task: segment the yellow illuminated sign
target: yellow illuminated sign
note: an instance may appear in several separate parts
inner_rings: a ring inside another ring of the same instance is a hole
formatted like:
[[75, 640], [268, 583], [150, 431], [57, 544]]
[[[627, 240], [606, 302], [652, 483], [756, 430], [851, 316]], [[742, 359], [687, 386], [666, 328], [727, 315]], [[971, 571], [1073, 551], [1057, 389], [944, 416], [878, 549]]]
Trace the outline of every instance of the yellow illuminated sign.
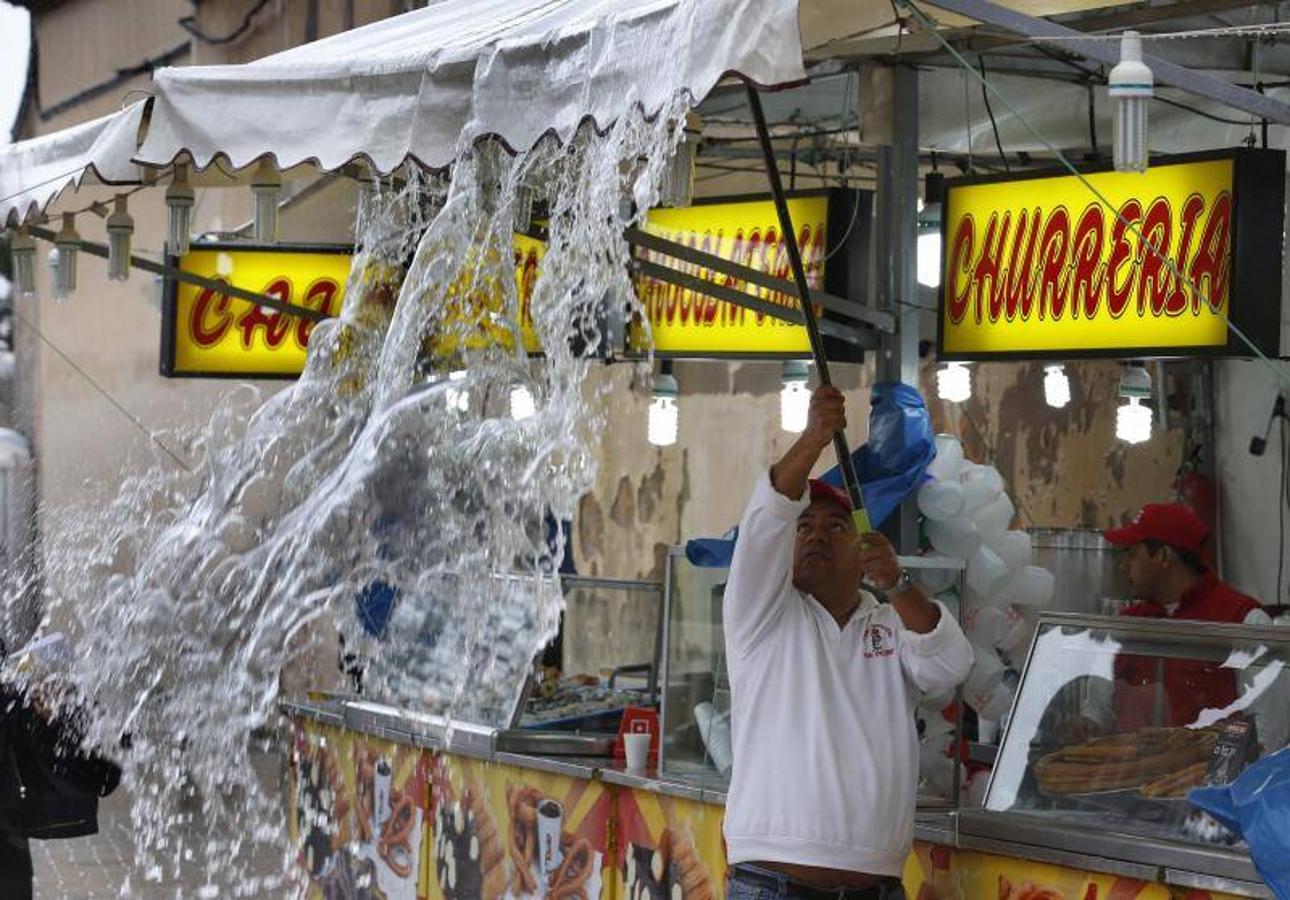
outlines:
[[949, 186], [943, 213], [942, 283], [940, 308], [942, 357], [1041, 356], [1217, 349], [1228, 346], [1227, 316], [1231, 291], [1235, 161], [1227, 158], [1154, 165], [1145, 173], [1098, 172], [1084, 176], [1110, 203], [1105, 205], [1075, 176], [1045, 177]]
[[[166, 374], [188, 374], [278, 377], [297, 375], [303, 370], [312, 322], [232, 297], [217, 290], [178, 281], [167, 327], [168, 359], [162, 359]], [[349, 252], [236, 248], [218, 245], [210, 248], [195, 247], [179, 261], [181, 270], [333, 316], [339, 314], [350, 267]]]
[[[684, 288], [645, 277], [637, 278], [637, 293], [649, 323], [655, 352], [688, 354], [809, 353], [809, 341], [804, 327]], [[701, 204], [681, 209], [657, 209], [650, 211], [644, 230], [665, 239], [744, 265], [791, 283], [793, 277], [774, 204], [769, 200]], [[810, 287], [822, 287], [827, 242], [828, 196], [791, 197], [788, 202]], [[751, 295], [766, 302], [797, 310], [797, 296], [788, 295], [641, 249], [637, 256]], [[633, 349], [644, 350], [649, 342], [643, 328], [636, 327], [632, 335]]]

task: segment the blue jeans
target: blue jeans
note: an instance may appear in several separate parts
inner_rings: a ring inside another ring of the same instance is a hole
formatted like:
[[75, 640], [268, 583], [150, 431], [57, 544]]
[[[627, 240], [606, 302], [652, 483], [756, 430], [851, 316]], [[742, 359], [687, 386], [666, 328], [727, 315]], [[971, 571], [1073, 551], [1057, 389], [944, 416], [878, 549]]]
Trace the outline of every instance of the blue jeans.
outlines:
[[731, 867], [728, 874], [726, 900], [823, 900], [828, 897], [837, 900], [904, 900], [905, 894], [901, 882], [897, 879], [885, 879], [873, 887], [861, 890], [851, 889], [825, 890], [806, 887], [779, 873], [744, 863], [740, 863]]

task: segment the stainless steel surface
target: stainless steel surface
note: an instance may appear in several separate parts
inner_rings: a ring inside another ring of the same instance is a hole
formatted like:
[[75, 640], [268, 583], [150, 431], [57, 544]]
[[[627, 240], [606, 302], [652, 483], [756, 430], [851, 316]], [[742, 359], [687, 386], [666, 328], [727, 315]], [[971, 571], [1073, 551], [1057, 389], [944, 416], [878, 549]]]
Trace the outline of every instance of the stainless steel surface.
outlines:
[[1163, 879], [1167, 884], [1205, 891], [1225, 893], [1243, 897], [1264, 898], [1275, 900], [1275, 896], [1269, 888], [1261, 882], [1252, 882], [1211, 876], [1189, 871], [1167, 868]]
[[1083, 870], [1090, 870], [1132, 878], [1150, 883], [1158, 881], [1159, 869], [1150, 865], [1090, 856], [1078, 849], [1060, 849], [1046, 846], [1020, 845], [1010, 841], [993, 839], [976, 835], [965, 834], [960, 831], [957, 847], [989, 853], [1026, 859]]
[[1170, 619], [1157, 619], [1138, 617], [1101, 616], [1047, 612], [1040, 616], [1039, 623], [1040, 628], [1047, 624], [1065, 627], [1105, 629], [1136, 637], [1166, 637], [1175, 643], [1212, 645], [1223, 641], [1259, 641], [1290, 648], [1290, 630], [1276, 626], [1258, 626]]
[[584, 588], [588, 589], [603, 588], [619, 590], [658, 593], [662, 592], [662, 585], [658, 582], [637, 580], [573, 575], [560, 575], [561, 587], [567, 590]]
[[612, 757], [615, 737], [607, 735], [586, 735], [569, 732], [523, 730], [514, 729], [497, 732], [492, 748], [499, 753], [594, 757]]
[[1151, 881], [1163, 877], [1163, 869], [1171, 868], [1242, 881], [1258, 881], [1258, 876], [1247, 853], [1224, 848], [1156, 839], [1140, 835], [1072, 826], [1041, 817], [1019, 813], [964, 810], [959, 813], [958, 827], [961, 846], [977, 845], [986, 840], [1014, 846], [1029, 856], [1044, 852], [1059, 852], [1071, 856], [1068, 866], [1076, 864], [1108, 871], [1107, 866], [1130, 864], [1149, 868]]
[[1053, 609], [1067, 612], [1093, 614], [1108, 614], [1118, 611], [1109, 606], [1110, 601], [1121, 601], [1129, 597], [1130, 592], [1113, 548], [1098, 531], [1081, 529], [1032, 528], [1027, 530], [1032, 537], [1035, 564], [1050, 570], [1055, 578]]
[[660, 736], [657, 762], [660, 769], [664, 767], [666, 748], [666, 736], [661, 732], [667, 720], [667, 697], [670, 680], [671, 613], [673, 600], [674, 562], [675, 558], [683, 553], [683, 548], [671, 546], [666, 554], [663, 584], [662, 628], [661, 633], [662, 648], [661, 653], [661, 674], [659, 682], [659, 718]]

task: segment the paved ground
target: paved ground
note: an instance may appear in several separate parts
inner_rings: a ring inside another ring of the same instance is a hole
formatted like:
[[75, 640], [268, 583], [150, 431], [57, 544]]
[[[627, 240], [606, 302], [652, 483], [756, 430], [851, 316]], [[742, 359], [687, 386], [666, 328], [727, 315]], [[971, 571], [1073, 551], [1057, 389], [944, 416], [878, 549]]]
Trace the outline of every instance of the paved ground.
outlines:
[[[146, 882], [134, 865], [134, 848], [130, 832], [129, 799], [122, 790], [100, 803], [99, 817], [100, 831], [93, 837], [56, 841], [31, 841], [37, 900], [106, 900], [123, 896], [145, 900], [199, 900], [217, 895], [201, 891], [202, 880], [195, 877], [181, 881]], [[278, 783], [278, 758], [274, 755], [265, 755], [255, 759], [256, 768], [268, 790]], [[234, 864], [249, 865], [253, 872], [263, 874], [274, 872], [279, 864], [277, 853], [260, 853], [250, 860]], [[123, 895], [121, 889], [128, 877], [130, 884], [129, 894]]]

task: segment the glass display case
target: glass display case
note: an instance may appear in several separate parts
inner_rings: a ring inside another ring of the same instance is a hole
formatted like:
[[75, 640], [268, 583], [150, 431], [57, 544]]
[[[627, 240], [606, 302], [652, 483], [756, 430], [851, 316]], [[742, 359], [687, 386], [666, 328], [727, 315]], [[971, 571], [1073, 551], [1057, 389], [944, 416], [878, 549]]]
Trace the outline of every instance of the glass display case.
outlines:
[[[722, 606], [729, 568], [697, 566], [687, 560], [683, 546], [669, 549], [665, 574], [660, 775], [682, 780], [700, 789], [724, 793], [728, 785], [732, 756], [730, 737], [730, 687], [725, 657]], [[962, 561], [900, 557], [903, 566], [920, 571], [920, 579], [941, 589], [937, 596], [957, 618], [961, 612], [959, 598], [962, 594]], [[923, 755], [924, 772], [920, 781], [919, 804], [925, 806], [952, 804], [958, 793], [958, 779], [950, 758], [931, 753]], [[920, 728], [936, 728], [946, 698], [938, 698], [935, 707], [919, 710]], [[958, 722], [946, 725], [954, 731], [932, 736], [927, 745], [958, 744]]]
[[1229, 783], [1251, 762], [1290, 741], [1290, 630], [1171, 620], [1050, 614], [1041, 617], [981, 812], [963, 815], [962, 830], [994, 836], [1012, 832], [1026, 835], [1026, 843], [1088, 849], [1104, 857], [1187, 867], [1186, 847], [1205, 848], [1204, 858], [1224, 865], [1220, 847], [1238, 851], [1226, 861], [1240, 867], [1238, 839], [1187, 802], [1187, 791], [1196, 786]]

